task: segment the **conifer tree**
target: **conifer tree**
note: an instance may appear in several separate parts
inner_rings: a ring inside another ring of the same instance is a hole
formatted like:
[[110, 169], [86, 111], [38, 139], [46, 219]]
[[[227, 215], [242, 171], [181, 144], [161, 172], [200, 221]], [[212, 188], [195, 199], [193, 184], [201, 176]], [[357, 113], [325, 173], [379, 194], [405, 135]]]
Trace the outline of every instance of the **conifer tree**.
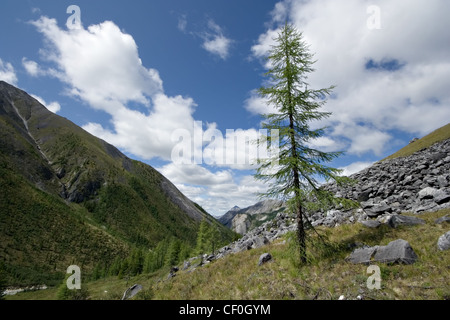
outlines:
[[170, 267], [174, 266], [178, 263], [180, 251], [181, 249], [181, 241], [173, 237], [170, 241], [167, 254], [166, 257], [166, 265]]
[[[347, 206], [352, 204], [347, 200], [335, 198], [334, 195], [320, 187], [319, 178], [327, 181], [331, 179], [339, 184], [346, 183], [350, 179], [339, 176], [342, 171], [324, 164], [339, 156], [342, 152], [324, 152], [313, 148], [311, 142], [325, 134], [325, 128], [311, 129], [311, 122], [321, 120], [330, 117], [331, 113], [318, 110], [326, 103], [326, 97], [331, 94], [334, 87], [313, 90], [307, 82], [308, 74], [314, 71], [313, 66], [315, 62], [302, 35], [293, 25], [286, 23], [275, 39], [276, 43], [271, 49], [267, 58], [270, 68], [266, 74], [269, 85], [258, 90], [259, 94], [274, 108], [275, 112], [262, 115], [264, 119], [262, 127], [270, 133], [274, 130], [278, 130], [279, 138], [279, 154], [275, 155], [268, 159], [258, 159], [258, 167], [255, 177], [268, 183], [270, 188], [262, 196], [286, 199], [290, 209], [297, 215], [297, 237], [301, 263], [307, 262], [305, 229], [309, 223], [306, 214], [306, 209], [317, 209], [334, 204], [341, 203]], [[259, 140], [260, 144], [266, 143], [269, 149], [274, 142], [269, 135]]]
[[209, 230], [209, 225], [204, 218], [200, 224], [199, 229], [199, 230], [197, 234], [196, 251], [199, 254], [204, 254], [206, 251], [208, 246]]

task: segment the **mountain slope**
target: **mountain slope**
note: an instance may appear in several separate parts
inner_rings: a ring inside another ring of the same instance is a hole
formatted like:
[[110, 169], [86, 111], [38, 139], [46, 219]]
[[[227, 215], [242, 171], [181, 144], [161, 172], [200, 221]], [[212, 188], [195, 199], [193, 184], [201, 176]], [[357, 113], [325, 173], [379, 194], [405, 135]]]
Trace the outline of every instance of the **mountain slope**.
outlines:
[[[128, 158], [113, 146], [93, 136], [68, 120], [52, 113], [25, 92], [0, 80], [0, 184], [1, 188], [0, 203], [0, 258], [8, 272], [10, 282], [27, 282], [20, 277], [34, 282], [34, 270], [43, 271], [47, 276], [64, 272], [71, 262], [89, 270], [97, 261], [104, 261], [106, 265], [114, 256], [127, 254], [130, 246], [154, 247], [159, 241], [169, 237], [175, 237], [188, 244], [194, 244], [200, 222], [204, 219], [219, 226], [220, 237], [231, 240], [231, 232], [217, 223], [213, 217], [203, 211], [186, 197], [169, 181], [150, 166]], [[13, 273], [23, 269], [26, 276], [18, 276]]]
[[240, 234], [244, 234], [248, 231], [260, 225], [264, 222], [273, 219], [279, 212], [284, 211], [285, 207], [284, 203], [277, 200], [269, 199], [257, 203], [254, 205], [242, 209], [236, 206], [234, 207], [218, 219], [220, 223]]

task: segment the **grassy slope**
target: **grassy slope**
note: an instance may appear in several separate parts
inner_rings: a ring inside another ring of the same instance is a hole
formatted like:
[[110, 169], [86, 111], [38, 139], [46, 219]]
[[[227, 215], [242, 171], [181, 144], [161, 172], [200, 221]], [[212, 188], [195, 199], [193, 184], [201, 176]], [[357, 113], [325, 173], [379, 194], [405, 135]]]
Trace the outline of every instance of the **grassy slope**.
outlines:
[[[292, 258], [292, 254], [285, 241], [280, 241], [258, 249], [231, 255], [189, 273], [180, 271], [176, 277], [170, 280], [166, 280], [168, 270], [150, 275], [143, 275], [128, 280], [111, 278], [85, 284], [91, 295], [91, 299], [119, 299], [125, 290], [135, 282], [144, 286], [145, 292], [138, 294], [136, 298], [198, 300], [219, 299], [227, 300], [256, 299], [280, 300], [285, 299], [337, 299], [341, 294], [352, 300], [361, 294], [367, 299], [450, 299], [450, 285], [447, 281], [450, 277], [450, 255], [437, 249], [437, 239], [448, 230], [448, 225], [436, 225], [434, 219], [450, 213], [450, 208], [438, 212], [420, 215], [427, 223], [423, 225], [393, 229], [386, 226], [378, 229], [368, 229], [358, 224], [342, 226], [330, 229], [322, 229], [334, 244], [330, 251], [313, 249], [315, 256], [309, 265], [298, 267]], [[366, 285], [368, 277], [367, 266], [350, 264], [343, 259], [353, 250], [348, 245], [359, 241], [369, 245], [383, 245], [400, 238], [409, 241], [420, 260], [412, 265], [392, 265], [378, 264], [381, 270], [381, 290], [369, 290]], [[7, 299], [56, 299], [56, 289], [49, 290], [22, 293]], [[260, 267], [257, 264], [259, 256], [268, 251], [274, 256], [272, 261]]]
[[448, 139], [450, 139], [450, 123], [436, 130], [415, 142], [408, 145], [391, 155], [382, 160], [392, 159], [400, 157], [405, 157], [430, 146], [437, 142]]

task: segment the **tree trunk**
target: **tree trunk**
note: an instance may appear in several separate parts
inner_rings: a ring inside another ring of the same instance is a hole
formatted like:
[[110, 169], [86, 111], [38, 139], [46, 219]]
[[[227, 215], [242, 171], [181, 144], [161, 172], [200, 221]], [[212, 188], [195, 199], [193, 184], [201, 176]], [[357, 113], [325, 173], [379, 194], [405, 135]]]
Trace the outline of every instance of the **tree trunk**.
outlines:
[[306, 263], [307, 262], [306, 255], [306, 235], [304, 226], [302, 209], [301, 204], [298, 204], [297, 213], [297, 237], [299, 244], [299, 249], [300, 259], [302, 263]]
[[[299, 245], [299, 249], [300, 259], [301, 263], [306, 263], [306, 236], [303, 219], [303, 211], [301, 203], [300, 186], [299, 168], [295, 165], [292, 169], [294, 178], [295, 195], [297, 206], [297, 238]], [[297, 148], [297, 144], [295, 138], [295, 133], [294, 114], [295, 110], [292, 104], [293, 101], [292, 96], [292, 83], [293, 81], [291, 77], [292, 75], [290, 68], [290, 55], [288, 49], [286, 45], [285, 50], [286, 68], [288, 77], [287, 82], [287, 93], [289, 120], [291, 147], [291, 154], [294, 159], [298, 159]]]
[[[300, 259], [301, 263], [307, 263], [306, 254], [306, 235], [304, 226], [303, 215], [303, 209], [301, 203], [301, 196], [299, 191], [300, 187], [300, 181], [298, 169], [296, 166], [293, 169], [294, 182], [295, 192], [295, 196], [297, 204], [297, 209], [296, 207], [297, 215], [297, 238], [299, 245], [299, 249]], [[293, 115], [291, 114], [289, 115], [290, 121], [291, 137], [291, 153], [293, 158], [297, 160], [297, 153], [295, 137], [294, 131], [294, 124]]]

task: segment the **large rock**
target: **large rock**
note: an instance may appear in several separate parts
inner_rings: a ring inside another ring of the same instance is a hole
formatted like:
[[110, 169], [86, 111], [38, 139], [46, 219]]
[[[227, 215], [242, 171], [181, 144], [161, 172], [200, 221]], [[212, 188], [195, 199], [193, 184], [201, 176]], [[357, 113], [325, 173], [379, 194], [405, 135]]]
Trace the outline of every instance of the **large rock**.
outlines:
[[269, 243], [269, 241], [264, 235], [263, 237], [257, 236], [252, 239], [253, 242], [252, 247], [253, 248], [255, 249], [263, 246]]
[[346, 260], [354, 264], [367, 264], [367, 265], [373, 262], [373, 259], [372, 259], [378, 248], [378, 246], [373, 247], [369, 247], [365, 246], [367, 247], [359, 248], [355, 249]]
[[270, 253], [265, 253], [261, 255], [259, 259], [258, 266], [260, 266], [266, 263], [272, 259], [272, 257]]
[[413, 264], [418, 258], [416, 254], [408, 242], [401, 239], [399, 239], [389, 243], [387, 246], [378, 247], [374, 257], [375, 261], [384, 263], [393, 264], [399, 263], [406, 264]]
[[418, 192], [418, 198], [421, 200], [428, 199], [432, 199], [443, 194], [443, 192], [437, 189], [430, 187], [426, 187]]
[[450, 231], [449, 231], [443, 235], [438, 239], [438, 244], [437, 242], [438, 249], [442, 251], [450, 249]]
[[369, 228], [378, 228], [381, 224], [382, 223], [376, 220], [368, 220], [366, 221], [361, 221], [361, 224]]
[[385, 203], [379, 203], [381, 204], [377, 204], [372, 207], [368, 209], [366, 209], [366, 212], [369, 217], [376, 217], [382, 214], [386, 213], [391, 212], [391, 207], [390, 207]]
[[446, 203], [450, 201], [450, 194], [444, 193], [445, 192], [440, 192], [439, 194], [434, 197], [434, 201], [438, 204], [442, 204]]
[[437, 224], [450, 223], [450, 216], [448, 215], [446, 215], [442, 217], [435, 220], [436, 225]]
[[425, 221], [419, 218], [415, 217], [400, 215], [393, 215], [389, 220], [388, 224], [393, 228], [397, 228], [400, 226], [410, 226], [414, 225], [425, 224]]
[[414, 251], [408, 242], [404, 240], [400, 239], [391, 242], [386, 246], [365, 247], [356, 249], [349, 255], [346, 260], [352, 263], [357, 264], [370, 264], [376, 262], [391, 264], [401, 263], [404, 264], [413, 264], [418, 258]]
[[142, 285], [136, 284], [129, 288], [125, 291], [123, 296], [122, 299], [123, 300], [131, 299], [133, 297], [143, 289]]

